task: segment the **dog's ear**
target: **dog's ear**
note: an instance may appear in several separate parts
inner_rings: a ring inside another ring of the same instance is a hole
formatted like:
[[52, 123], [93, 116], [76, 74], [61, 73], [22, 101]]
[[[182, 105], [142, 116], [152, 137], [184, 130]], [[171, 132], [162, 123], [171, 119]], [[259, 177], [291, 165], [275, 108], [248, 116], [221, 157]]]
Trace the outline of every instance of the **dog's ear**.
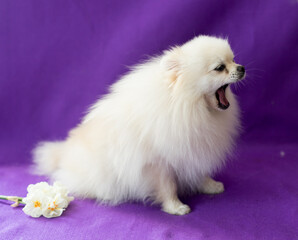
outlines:
[[170, 77], [172, 81], [175, 81], [178, 77], [181, 72], [182, 58], [182, 52], [180, 47], [174, 47], [169, 50], [165, 51], [160, 63], [162, 68], [167, 72]]

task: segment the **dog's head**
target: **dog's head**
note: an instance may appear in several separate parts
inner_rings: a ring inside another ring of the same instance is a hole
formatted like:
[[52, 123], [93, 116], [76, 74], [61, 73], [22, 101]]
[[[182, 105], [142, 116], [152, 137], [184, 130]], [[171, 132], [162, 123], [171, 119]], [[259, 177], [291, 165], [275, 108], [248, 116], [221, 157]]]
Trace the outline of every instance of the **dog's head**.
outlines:
[[230, 105], [226, 91], [230, 84], [237, 82], [245, 77], [245, 67], [234, 62], [234, 55], [227, 40], [208, 36], [199, 36], [181, 46], [175, 47], [165, 53], [161, 60], [161, 64], [167, 71], [170, 81], [170, 86], [177, 90], [178, 88], [185, 90], [194, 97], [204, 97], [209, 105], [216, 109], [223, 110], [227, 109]]

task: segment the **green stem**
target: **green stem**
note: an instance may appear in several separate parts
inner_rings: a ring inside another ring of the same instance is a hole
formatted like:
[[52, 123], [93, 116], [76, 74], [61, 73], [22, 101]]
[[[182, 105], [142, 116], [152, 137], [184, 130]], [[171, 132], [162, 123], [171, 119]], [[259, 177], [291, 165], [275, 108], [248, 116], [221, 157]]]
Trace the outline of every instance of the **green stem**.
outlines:
[[11, 201], [20, 203], [21, 204], [26, 204], [22, 201], [23, 199], [23, 197], [12, 196], [8, 196], [0, 195], [0, 199]]
[[0, 199], [8, 200], [7, 199], [7, 197], [2, 195], [0, 195]]
[[23, 197], [12, 196], [8, 196], [0, 195], [0, 199], [8, 200], [8, 198], [18, 198], [19, 201], [23, 200]]

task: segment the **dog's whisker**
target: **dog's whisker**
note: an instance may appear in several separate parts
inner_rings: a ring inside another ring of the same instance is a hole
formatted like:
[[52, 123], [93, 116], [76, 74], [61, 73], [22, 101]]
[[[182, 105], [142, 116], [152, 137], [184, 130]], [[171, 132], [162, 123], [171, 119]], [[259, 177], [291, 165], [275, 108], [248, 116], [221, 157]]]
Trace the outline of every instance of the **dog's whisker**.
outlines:
[[255, 74], [256, 73], [248, 73], [250, 74], [246, 74], [246, 78], [249, 78], [247, 79], [252, 78], [262, 78], [263, 76]]
[[246, 68], [246, 71], [256, 71], [267, 72], [263, 69], [253, 68]]
[[245, 64], [246, 67], [256, 62], [254, 59], [253, 61], [251, 61]]

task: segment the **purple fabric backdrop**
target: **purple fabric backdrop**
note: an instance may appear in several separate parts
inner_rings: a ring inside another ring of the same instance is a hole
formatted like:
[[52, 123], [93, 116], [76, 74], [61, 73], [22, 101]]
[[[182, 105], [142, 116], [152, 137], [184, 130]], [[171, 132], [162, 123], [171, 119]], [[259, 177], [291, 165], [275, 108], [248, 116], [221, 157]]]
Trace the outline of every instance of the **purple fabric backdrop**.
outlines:
[[298, 5], [296, 0], [249, 0], [239, 1], [193, 0], [101, 1], [57, 0], [45, 1], [3, 0], [0, 4], [0, 194], [25, 195], [27, 185], [44, 179], [26, 173], [31, 160], [30, 151], [38, 141], [61, 139], [65, 137], [69, 129], [78, 124], [86, 109], [130, 66], [151, 55], [158, 54], [169, 46], [182, 43], [199, 34], [206, 34], [228, 37], [236, 55], [236, 61], [246, 66], [248, 74], [244, 86], [236, 90], [243, 112], [244, 133], [240, 141], [235, 160], [217, 177], [226, 184], [226, 193], [212, 197], [200, 195], [184, 199], [194, 209], [190, 215], [180, 217], [171, 216], [159, 211], [157, 207], [143, 206], [139, 204], [125, 204], [115, 208], [96, 206], [92, 201], [76, 200], [60, 219], [32, 219], [23, 214], [21, 209], [12, 209], [1, 200], [0, 205], [0, 239], [33, 239], [44, 239], [47, 234], [56, 239], [207, 239], [298, 239], [298, 189], [297, 185], [298, 167], [298, 116], [297, 107], [298, 79], [296, 74], [298, 51]]

